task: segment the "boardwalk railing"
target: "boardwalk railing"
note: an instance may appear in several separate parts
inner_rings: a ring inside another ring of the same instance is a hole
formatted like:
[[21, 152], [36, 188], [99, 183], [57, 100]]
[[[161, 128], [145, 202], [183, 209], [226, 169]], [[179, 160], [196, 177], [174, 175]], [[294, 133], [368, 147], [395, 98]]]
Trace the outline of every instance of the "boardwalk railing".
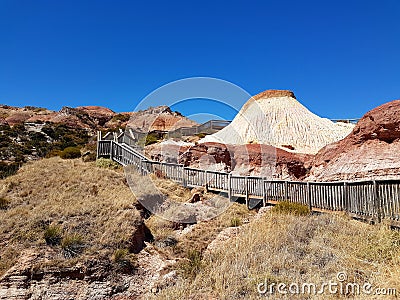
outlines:
[[97, 157], [104, 157], [109, 158], [124, 166], [133, 165], [143, 175], [151, 173], [158, 173], [187, 187], [205, 187], [210, 190], [224, 192], [231, 199], [235, 197], [244, 197], [247, 204], [254, 201], [265, 206], [269, 203], [274, 203], [285, 200], [306, 205], [315, 210], [344, 211], [356, 217], [372, 220], [376, 222], [386, 219], [396, 224], [400, 223], [400, 180], [379, 180], [348, 182], [301, 182], [269, 180], [263, 177], [251, 176], [239, 176], [228, 173], [185, 167], [180, 164], [158, 162], [150, 160], [121, 140], [102, 140], [100, 133], [97, 145]]

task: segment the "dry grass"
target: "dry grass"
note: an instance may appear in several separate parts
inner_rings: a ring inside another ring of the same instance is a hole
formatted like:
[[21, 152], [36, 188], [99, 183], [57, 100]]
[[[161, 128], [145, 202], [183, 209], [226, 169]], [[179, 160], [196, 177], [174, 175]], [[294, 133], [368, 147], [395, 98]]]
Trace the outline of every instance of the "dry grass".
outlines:
[[58, 240], [53, 246], [60, 255], [54, 259], [54, 263], [68, 263], [67, 259], [63, 257], [63, 249], [72, 256], [78, 248], [83, 253], [78, 257], [82, 259], [93, 254], [100, 254], [110, 258], [116, 249], [125, 247], [140, 218], [138, 211], [134, 207], [135, 199], [125, 182], [125, 175], [121, 171], [95, 167], [95, 163], [84, 163], [80, 160], [64, 160], [55, 157], [34, 162], [26, 165], [15, 175], [0, 181], [0, 197], [8, 200], [7, 208], [0, 211], [0, 275], [7, 269], [14, 264], [23, 249], [30, 248], [47, 249], [45, 235], [55, 238], [59, 235]]
[[145, 223], [150, 229], [155, 237], [155, 241], [171, 240], [175, 240], [178, 242], [172, 246], [162, 250], [166, 254], [171, 257], [186, 258], [190, 257], [193, 252], [194, 251], [202, 254], [207, 247], [217, 236], [222, 230], [228, 227], [232, 227], [232, 220], [242, 223], [243, 221], [252, 217], [256, 213], [253, 211], [249, 211], [244, 205], [233, 203], [226, 211], [214, 218], [207, 221], [201, 222], [191, 226], [190, 230], [184, 234], [176, 227], [176, 223], [166, 220], [155, 215], [151, 216]]
[[[223, 243], [220, 247], [202, 260], [196, 278], [180, 278], [176, 285], [168, 287], [155, 296], [156, 299], [255, 299], [266, 298], [257, 294], [257, 284], [266, 280], [270, 282], [296, 283], [313, 282], [318, 283], [335, 280], [338, 272], [345, 271], [350, 282], [364, 283], [368, 282], [376, 287], [395, 288], [400, 292], [400, 234], [382, 226], [372, 226], [339, 216], [330, 215], [312, 216], [298, 216], [291, 214], [268, 212], [265, 216], [252, 222], [243, 228], [236, 237]], [[319, 295], [320, 299], [329, 298], [329, 294]], [[285, 299], [295, 299], [294, 295], [288, 295]], [[193, 247], [198, 247], [198, 242], [194, 241]], [[271, 299], [280, 298], [276, 293]], [[308, 297], [303, 295], [298, 299], [304, 299]], [[364, 299], [361, 295], [355, 299]], [[317, 299], [318, 295], [311, 298]]]

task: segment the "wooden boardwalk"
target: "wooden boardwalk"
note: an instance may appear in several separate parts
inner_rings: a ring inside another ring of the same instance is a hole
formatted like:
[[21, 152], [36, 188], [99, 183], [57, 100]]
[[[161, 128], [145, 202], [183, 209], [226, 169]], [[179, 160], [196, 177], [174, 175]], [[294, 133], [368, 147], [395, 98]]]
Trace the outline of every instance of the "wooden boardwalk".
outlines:
[[264, 206], [268, 204], [286, 200], [292, 202], [300, 203], [308, 206], [313, 210], [344, 212], [356, 217], [374, 222], [380, 222], [384, 220], [391, 224], [398, 226], [400, 222], [400, 180], [383, 180], [331, 182], [303, 182], [270, 180], [266, 178], [254, 176], [239, 176], [224, 172], [219, 172], [186, 167], [180, 164], [163, 163], [150, 160], [132, 147], [120, 140], [103, 140], [99, 133], [97, 145], [97, 157], [104, 157], [109, 158], [124, 166], [131, 165], [137, 168], [138, 172], [143, 175], [156, 172], [187, 187], [197, 187], [206, 186], [209, 190], [223, 192], [231, 199], [235, 197], [244, 197], [249, 208], [259, 204]]

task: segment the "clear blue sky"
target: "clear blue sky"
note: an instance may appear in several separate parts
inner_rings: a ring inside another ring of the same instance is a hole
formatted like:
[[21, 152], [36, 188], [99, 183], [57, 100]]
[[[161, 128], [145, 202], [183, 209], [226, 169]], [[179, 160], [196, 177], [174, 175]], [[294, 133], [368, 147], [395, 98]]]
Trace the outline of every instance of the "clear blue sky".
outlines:
[[[207, 76], [219, 78], [232, 82], [253, 94], [268, 89], [292, 89], [300, 101], [315, 113], [329, 118], [359, 117], [372, 108], [391, 100], [400, 98], [400, 0], [364, 1], [306, 1], [136, 1], [84, 1], [0, 0], [0, 103], [17, 106], [34, 105], [57, 110], [64, 106], [95, 105], [107, 106], [116, 111], [132, 111], [138, 102], [155, 89], [169, 82], [191, 76]], [[182, 112], [195, 113], [193, 106], [179, 105]]]

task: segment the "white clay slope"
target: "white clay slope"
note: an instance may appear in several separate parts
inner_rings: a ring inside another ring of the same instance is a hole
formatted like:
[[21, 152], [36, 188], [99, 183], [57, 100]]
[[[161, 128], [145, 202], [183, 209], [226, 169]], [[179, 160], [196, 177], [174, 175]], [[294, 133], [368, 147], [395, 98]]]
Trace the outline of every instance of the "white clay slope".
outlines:
[[285, 97], [261, 97], [256, 100], [250, 99], [242, 108], [231, 124], [218, 132], [212, 135], [207, 136], [198, 142], [218, 142], [226, 144], [246, 144], [250, 143], [267, 144], [292, 152], [314, 154], [318, 152], [324, 146], [342, 139], [352, 131], [354, 125], [343, 123], [335, 123], [328, 119], [322, 118], [314, 114], [301, 104], [293, 97], [283, 96]]

